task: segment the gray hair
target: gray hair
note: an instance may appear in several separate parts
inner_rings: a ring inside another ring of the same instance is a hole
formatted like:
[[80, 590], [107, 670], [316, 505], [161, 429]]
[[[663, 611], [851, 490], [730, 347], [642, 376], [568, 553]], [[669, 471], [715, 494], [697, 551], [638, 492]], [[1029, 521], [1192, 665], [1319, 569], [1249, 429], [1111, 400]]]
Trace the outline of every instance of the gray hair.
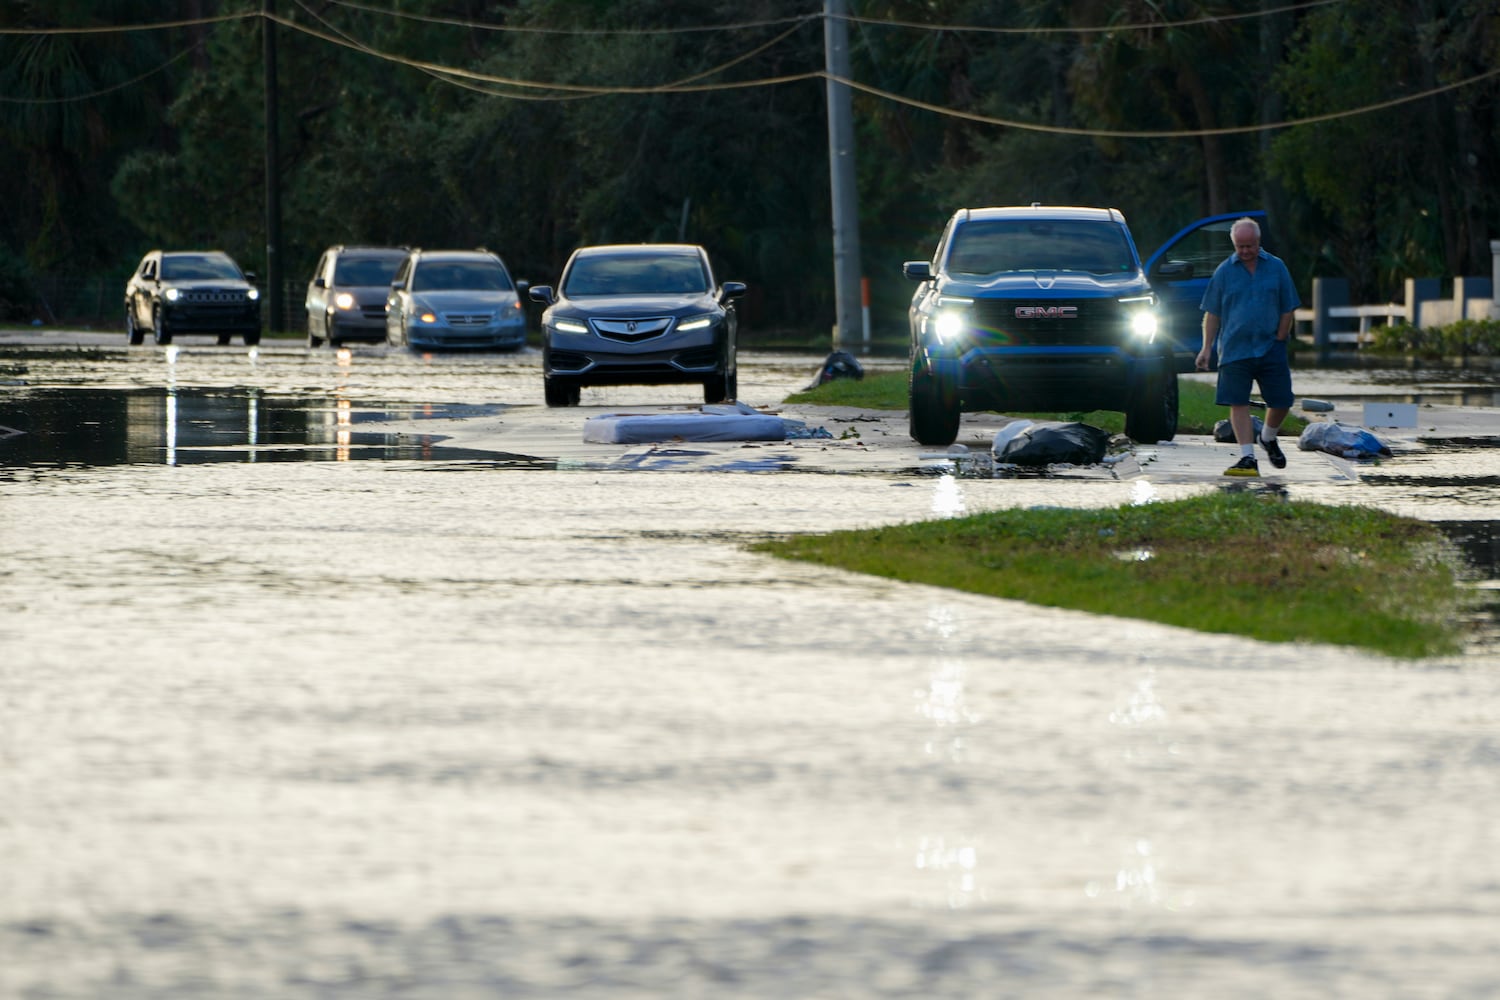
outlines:
[[1230, 230], [1231, 241], [1235, 232], [1244, 228], [1248, 228], [1253, 231], [1254, 235], [1259, 239], [1261, 232], [1260, 227], [1257, 221], [1250, 217], [1242, 217], [1233, 223]]

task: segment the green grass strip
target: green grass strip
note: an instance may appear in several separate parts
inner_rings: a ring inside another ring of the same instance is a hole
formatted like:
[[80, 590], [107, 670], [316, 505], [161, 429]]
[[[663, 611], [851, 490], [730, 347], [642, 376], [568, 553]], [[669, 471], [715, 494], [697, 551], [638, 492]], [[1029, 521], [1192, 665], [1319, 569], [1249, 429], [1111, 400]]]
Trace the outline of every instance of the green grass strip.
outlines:
[[1463, 648], [1457, 612], [1463, 600], [1448, 545], [1434, 526], [1374, 509], [1286, 501], [1272, 495], [1234, 489], [1181, 500], [1098, 510], [1045, 509], [1007, 510], [951, 519], [766, 541], [753, 546], [756, 551], [914, 583], [1277, 642], [1306, 641], [1358, 647], [1394, 657], [1411, 658], [1452, 653]]
[[[840, 379], [786, 397], [785, 403], [797, 405], [843, 406], [867, 409], [904, 410], [908, 407], [907, 373], [903, 371], [869, 373], [861, 380]], [[1201, 382], [1179, 379], [1180, 410], [1178, 432], [1185, 434], [1211, 434], [1216, 421], [1228, 416], [1228, 408], [1214, 404], [1215, 387]], [[1110, 410], [1084, 412], [1011, 414], [1016, 417], [1083, 422], [1112, 433], [1123, 433], [1124, 415]], [[1283, 434], [1300, 435], [1306, 421], [1290, 414], [1282, 428]]]

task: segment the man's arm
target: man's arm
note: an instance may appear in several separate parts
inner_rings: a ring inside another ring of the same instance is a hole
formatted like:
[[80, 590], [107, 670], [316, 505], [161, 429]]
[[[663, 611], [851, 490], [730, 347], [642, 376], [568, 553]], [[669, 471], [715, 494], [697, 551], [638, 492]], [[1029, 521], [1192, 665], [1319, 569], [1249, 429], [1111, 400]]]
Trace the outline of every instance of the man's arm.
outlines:
[[1289, 337], [1295, 321], [1295, 311], [1289, 311], [1281, 314], [1277, 329], [1276, 338], [1279, 341], [1286, 341]]
[[1220, 327], [1220, 317], [1212, 312], [1205, 311], [1203, 318], [1202, 333], [1202, 347], [1195, 361], [1195, 366], [1197, 370], [1207, 371], [1209, 368], [1213, 345], [1217, 337]]

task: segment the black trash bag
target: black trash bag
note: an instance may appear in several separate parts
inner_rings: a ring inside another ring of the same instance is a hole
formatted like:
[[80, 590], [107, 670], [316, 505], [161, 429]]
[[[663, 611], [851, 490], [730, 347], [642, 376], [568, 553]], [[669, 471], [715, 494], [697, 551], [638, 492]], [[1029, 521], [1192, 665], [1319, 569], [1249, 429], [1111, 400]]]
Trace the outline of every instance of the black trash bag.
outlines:
[[1103, 429], [1078, 422], [1035, 422], [1009, 437], [994, 453], [994, 461], [1011, 464], [1035, 466], [1054, 464], [1090, 465], [1100, 463], [1105, 456], [1111, 435]]
[[847, 351], [834, 350], [824, 361], [814, 379], [806, 388], [811, 389], [835, 380], [842, 379], [863, 380], [864, 370], [858, 359]]
[[[1217, 420], [1213, 429], [1213, 438], [1216, 442], [1225, 443], [1235, 443], [1235, 438], [1232, 426], [1228, 418]], [[1261, 436], [1263, 428], [1263, 421], [1252, 414], [1251, 419], [1254, 439], [1258, 441]]]

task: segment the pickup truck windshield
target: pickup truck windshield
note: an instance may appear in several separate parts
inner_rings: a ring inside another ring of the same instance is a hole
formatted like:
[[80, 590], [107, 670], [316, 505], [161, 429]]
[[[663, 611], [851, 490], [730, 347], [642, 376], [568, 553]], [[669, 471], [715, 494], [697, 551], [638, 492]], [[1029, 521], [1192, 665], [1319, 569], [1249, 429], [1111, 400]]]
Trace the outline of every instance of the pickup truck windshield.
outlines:
[[1068, 271], [1108, 274], [1131, 273], [1138, 268], [1123, 229], [1116, 225], [1086, 220], [999, 219], [970, 221], [959, 226], [953, 235], [946, 263], [947, 273], [978, 276], [1017, 271]]

